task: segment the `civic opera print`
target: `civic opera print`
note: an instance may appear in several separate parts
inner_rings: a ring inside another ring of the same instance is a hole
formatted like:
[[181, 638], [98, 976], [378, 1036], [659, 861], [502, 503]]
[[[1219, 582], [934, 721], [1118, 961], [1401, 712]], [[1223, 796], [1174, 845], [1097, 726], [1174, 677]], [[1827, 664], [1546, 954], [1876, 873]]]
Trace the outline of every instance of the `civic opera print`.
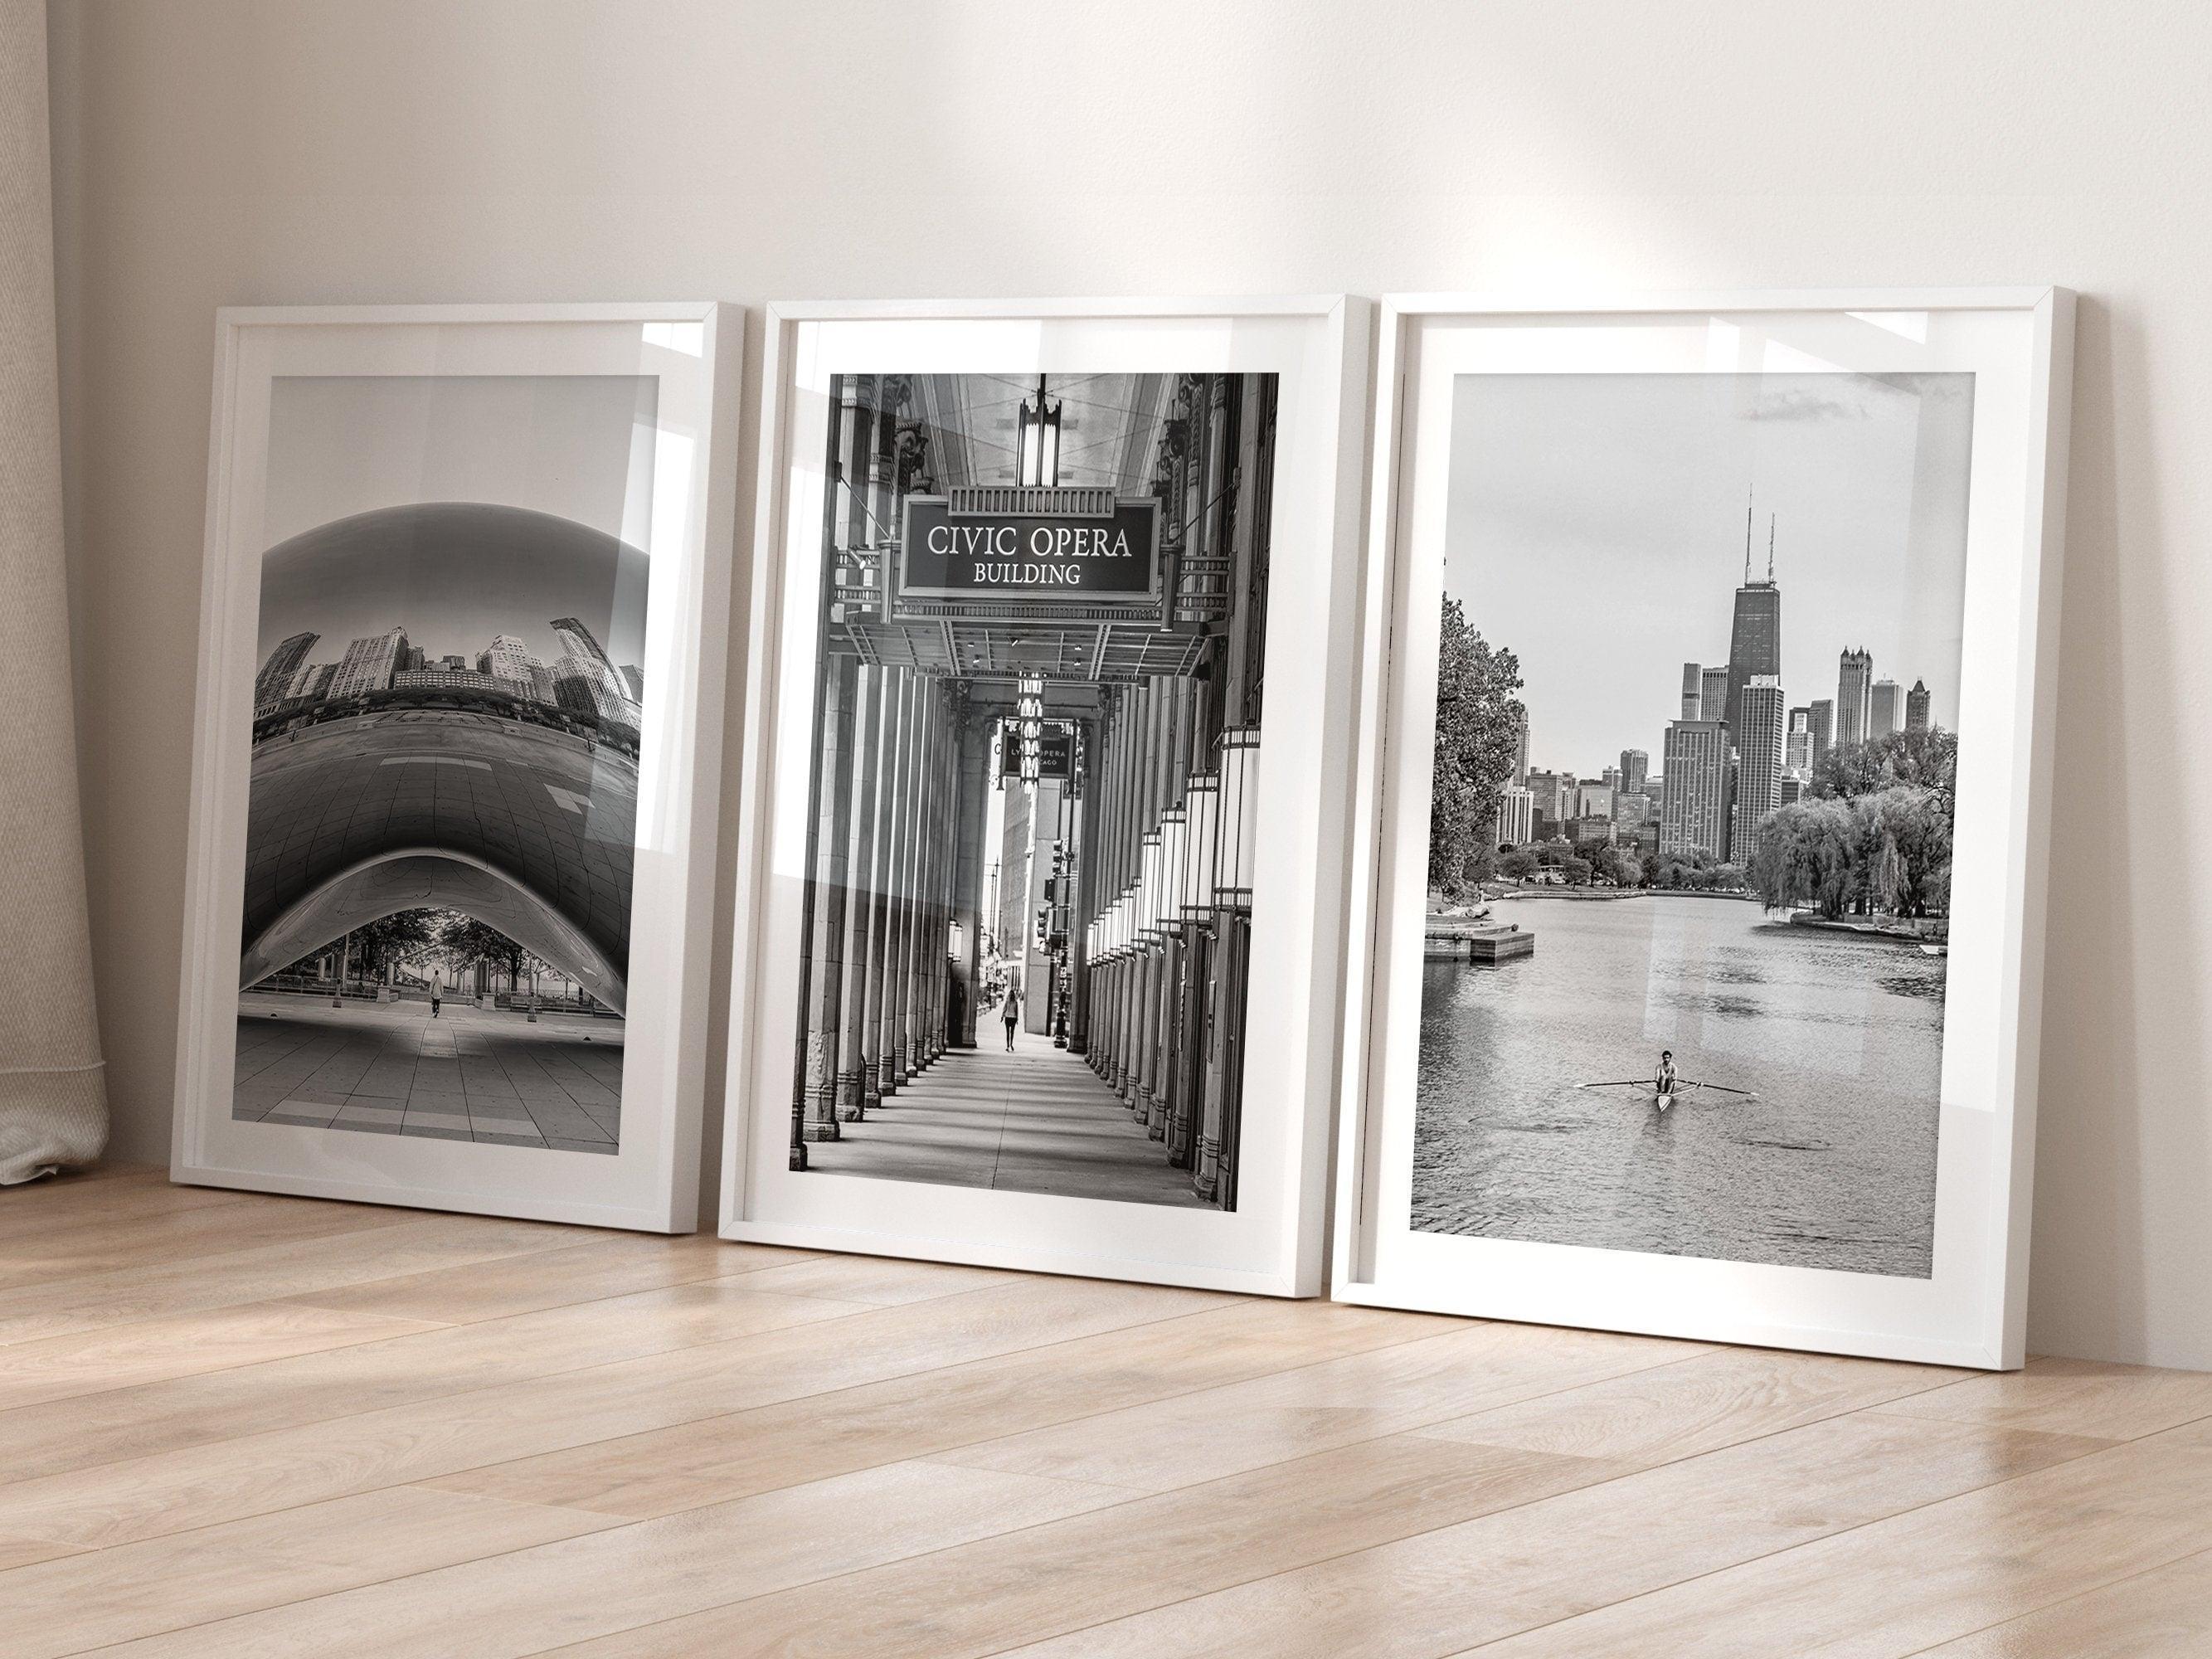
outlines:
[[832, 381], [798, 1009], [792, 1080], [790, 1164], [796, 1170], [1159, 1205], [1233, 1209], [1237, 1201], [1277, 395], [1273, 374], [860, 375]]
[[641, 550], [653, 461], [654, 382], [640, 377], [280, 378], [273, 392], [265, 552], [262, 555], [233, 1117], [299, 1127], [605, 1155], [618, 1152], [641, 744], [647, 556]]

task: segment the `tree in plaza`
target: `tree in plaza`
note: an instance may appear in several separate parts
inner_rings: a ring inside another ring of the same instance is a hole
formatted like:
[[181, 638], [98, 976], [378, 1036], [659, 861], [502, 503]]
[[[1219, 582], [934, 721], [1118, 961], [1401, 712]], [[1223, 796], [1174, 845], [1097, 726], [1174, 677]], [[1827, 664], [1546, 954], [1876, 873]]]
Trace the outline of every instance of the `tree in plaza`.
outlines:
[[1455, 898], [1490, 871], [1495, 856], [1491, 840], [1504, 785], [1511, 775], [1517, 752], [1521, 706], [1513, 695], [1522, 684], [1514, 653], [1492, 647], [1468, 626], [1460, 603], [1447, 597], [1443, 603], [1428, 884]]
[[1591, 879], [1594, 867], [1591, 861], [1576, 854], [1569, 854], [1561, 861], [1562, 872], [1568, 884], [1577, 885], [1588, 884]]
[[436, 913], [425, 908], [398, 911], [351, 930], [343, 949], [349, 960], [350, 971], [358, 977], [374, 978], [382, 975], [386, 968], [419, 952], [431, 943]]
[[520, 983], [528, 954], [520, 945], [490, 925], [458, 912], [447, 912], [439, 925], [435, 941], [438, 951], [458, 975], [481, 963], [507, 972], [512, 983]]
[[1540, 854], [1535, 848], [1527, 846], [1512, 848], [1499, 855], [1498, 866], [1502, 874], [1517, 880], [1525, 880], [1534, 874], [1540, 864]]

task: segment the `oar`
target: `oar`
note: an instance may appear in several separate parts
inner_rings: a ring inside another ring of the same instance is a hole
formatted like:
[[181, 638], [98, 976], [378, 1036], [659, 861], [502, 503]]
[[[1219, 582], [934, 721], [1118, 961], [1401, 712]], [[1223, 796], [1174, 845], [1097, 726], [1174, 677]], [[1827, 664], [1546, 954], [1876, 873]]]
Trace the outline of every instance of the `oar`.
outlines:
[[1754, 1091], [1734, 1088], [1701, 1081], [1697, 1081], [1678, 1085], [1696, 1088], [1702, 1088], [1753, 1098]]
[[1650, 1079], [1637, 1079], [1601, 1082], [1590, 1082], [1577, 1084], [1577, 1087], [1582, 1089], [1617, 1086], [1650, 1086]]

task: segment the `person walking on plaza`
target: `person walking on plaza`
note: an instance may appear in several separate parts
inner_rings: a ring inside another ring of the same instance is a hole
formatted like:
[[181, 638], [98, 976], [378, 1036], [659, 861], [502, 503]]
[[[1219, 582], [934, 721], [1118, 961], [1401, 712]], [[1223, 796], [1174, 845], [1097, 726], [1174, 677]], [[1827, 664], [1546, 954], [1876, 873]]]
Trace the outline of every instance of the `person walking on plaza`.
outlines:
[[434, 1019], [439, 1018], [441, 997], [441, 985], [440, 976], [434, 972], [430, 988], [431, 1016]]
[[1020, 993], [1018, 986], [1010, 982], [1006, 992], [1002, 1004], [1002, 1018], [1005, 1024], [1006, 1048], [1008, 1053], [1014, 1050], [1014, 1037], [1020, 1012]]

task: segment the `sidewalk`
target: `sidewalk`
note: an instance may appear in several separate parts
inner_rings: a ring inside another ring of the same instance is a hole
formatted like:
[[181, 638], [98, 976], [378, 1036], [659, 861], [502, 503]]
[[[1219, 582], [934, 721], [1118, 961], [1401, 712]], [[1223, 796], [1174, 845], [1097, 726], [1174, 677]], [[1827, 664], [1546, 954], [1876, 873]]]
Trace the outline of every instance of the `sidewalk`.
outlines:
[[618, 1148], [624, 1026], [622, 1021], [569, 1014], [544, 1015], [533, 1024], [520, 1013], [480, 1010], [463, 1000], [447, 999], [434, 1020], [427, 1000], [380, 1004], [352, 1000], [334, 1010], [324, 998], [250, 991], [240, 995], [233, 1116], [236, 1119], [613, 1155]]
[[839, 1141], [808, 1143], [809, 1168], [833, 1174], [1195, 1208], [1207, 1207], [1192, 1189], [1188, 1172], [1170, 1168], [1163, 1144], [1152, 1141], [1127, 1109], [1077, 1056], [1054, 1047], [1049, 1037], [1018, 1031], [1014, 1053], [1004, 1051], [1002, 1024], [987, 1020], [978, 1025], [979, 1048], [950, 1051], [858, 1123], [844, 1124]]

